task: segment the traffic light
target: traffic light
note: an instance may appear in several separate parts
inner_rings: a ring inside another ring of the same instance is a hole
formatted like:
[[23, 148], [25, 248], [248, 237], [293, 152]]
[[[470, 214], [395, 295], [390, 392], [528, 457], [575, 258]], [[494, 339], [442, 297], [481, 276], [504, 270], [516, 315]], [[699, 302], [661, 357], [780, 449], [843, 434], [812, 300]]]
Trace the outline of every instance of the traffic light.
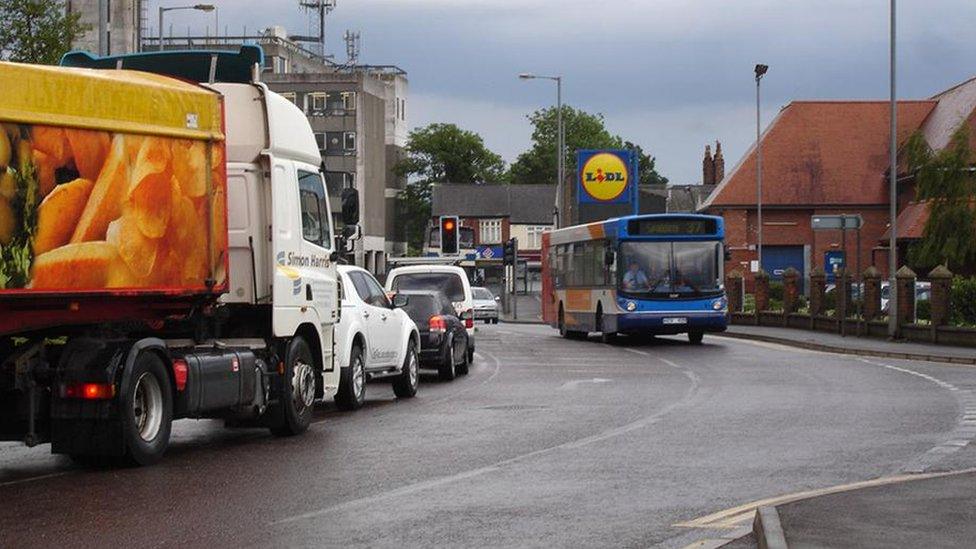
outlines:
[[507, 265], [514, 265], [516, 261], [517, 251], [517, 239], [511, 238], [504, 243], [504, 259], [503, 263]]
[[442, 254], [449, 255], [459, 254], [459, 232], [458, 230], [459, 220], [457, 216], [440, 216], [440, 223], [441, 249]]

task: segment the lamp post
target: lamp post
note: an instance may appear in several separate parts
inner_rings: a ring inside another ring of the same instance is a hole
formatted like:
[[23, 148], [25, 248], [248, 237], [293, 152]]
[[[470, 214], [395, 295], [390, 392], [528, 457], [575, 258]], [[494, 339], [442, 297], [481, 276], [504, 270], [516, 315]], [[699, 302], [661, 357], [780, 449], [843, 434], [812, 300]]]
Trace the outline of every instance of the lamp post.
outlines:
[[889, 180], [890, 206], [889, 210], [890, 220], [889, 251], [889, 292], [888, 315], [888, 336], [894, 338], [898, 336], [896, 271], [897, 267], [897, 241], [896, 228], [897, 206], [897, 129], [896, 98], [896, 0], [890, 0], [890, 155]]
[[159, 6], [158, 22], [159, 26], [158, 33], [158, 50], [163, 52], [163, 27], [164, 13], [168, 11], [187, 10], [195, 10], [207, 12], [213, 11], [216, 9], [214, 5], [210, 4], [197, 4], [195, 5], [187, 6], [167, 7]]
[[565, 145], [564, 140], [564, 131], [562, 119], [561, 84], [562, 80], [562, 76], [554, 76], [536, 75], [529, 73], [520, 73], [519, 78], [523, 80], [541, 79], [556, 81], [557, 96], [557, 170], [556, 193], [556, 206], [554, 210], [554, 227], [559, 229], [561, 217], [560, 206], [564, 195], [563, 191], [563, 187], [565, 183], [564, 164]]
[[760, 82], [762, 78], [768, 70], [769, 66], [762, 64], [757, 64], [754, 69], [755, 73], [756, 89], [756, 140], [757, 162], [757, 256], [757, 272], [762, 270], [762, 250], [763, 242], [762, 209], [762, 165], [761, 142], [760, 111]]

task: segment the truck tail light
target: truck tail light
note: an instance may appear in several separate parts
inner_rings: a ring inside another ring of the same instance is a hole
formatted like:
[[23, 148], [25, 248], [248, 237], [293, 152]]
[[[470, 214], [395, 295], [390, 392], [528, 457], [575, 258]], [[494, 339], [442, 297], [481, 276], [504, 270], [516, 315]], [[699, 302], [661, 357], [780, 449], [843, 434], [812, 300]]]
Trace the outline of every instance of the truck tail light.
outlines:
[[61, 385], [61, 398], [92, 400], [106, 400], [114, 398], [116, 392], [114, 384], [92, 383], [74, 383]]
[[185, 390], [188, 378], [188, 363], [183, 359], [177, 359], [173, 361], [173, 367], [175, 387], [178, 392], [181, 392]]
[[429, 328], [430, 332], [442, 333], [446, 332], [447, 326], [447, 322], [441, 315], [436, 315], [429, 318]]

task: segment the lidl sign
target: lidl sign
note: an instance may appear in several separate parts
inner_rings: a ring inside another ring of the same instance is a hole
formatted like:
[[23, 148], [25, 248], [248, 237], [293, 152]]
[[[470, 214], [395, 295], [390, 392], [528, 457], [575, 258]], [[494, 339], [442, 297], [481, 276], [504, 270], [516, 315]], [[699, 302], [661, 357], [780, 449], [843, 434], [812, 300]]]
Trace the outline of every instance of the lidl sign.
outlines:
[[577, 152], [577, 163], [579, 167], [578, 180], [578, 199], [579, 203], [600, 204], [624, 204], [634, 202], [634, 186], [632, 180], [634, 172], [632, 152], [627, 150], [583, 150]]

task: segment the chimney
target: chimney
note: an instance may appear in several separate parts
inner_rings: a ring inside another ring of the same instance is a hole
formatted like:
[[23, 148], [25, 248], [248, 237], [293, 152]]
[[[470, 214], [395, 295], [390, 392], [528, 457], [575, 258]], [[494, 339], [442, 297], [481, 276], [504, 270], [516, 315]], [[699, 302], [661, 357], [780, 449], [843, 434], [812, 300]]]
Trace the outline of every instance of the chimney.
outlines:
[[716, 141], [716, 150], [714, 158], [714, 184], [720, 183], [724, 178], [724, 158], [722, 154], [721, 145], [720, 141]]
[[715, 185], [715, 165], [711, 153], [710, 145], [706, 145], [703, 163], [703, 185]]

